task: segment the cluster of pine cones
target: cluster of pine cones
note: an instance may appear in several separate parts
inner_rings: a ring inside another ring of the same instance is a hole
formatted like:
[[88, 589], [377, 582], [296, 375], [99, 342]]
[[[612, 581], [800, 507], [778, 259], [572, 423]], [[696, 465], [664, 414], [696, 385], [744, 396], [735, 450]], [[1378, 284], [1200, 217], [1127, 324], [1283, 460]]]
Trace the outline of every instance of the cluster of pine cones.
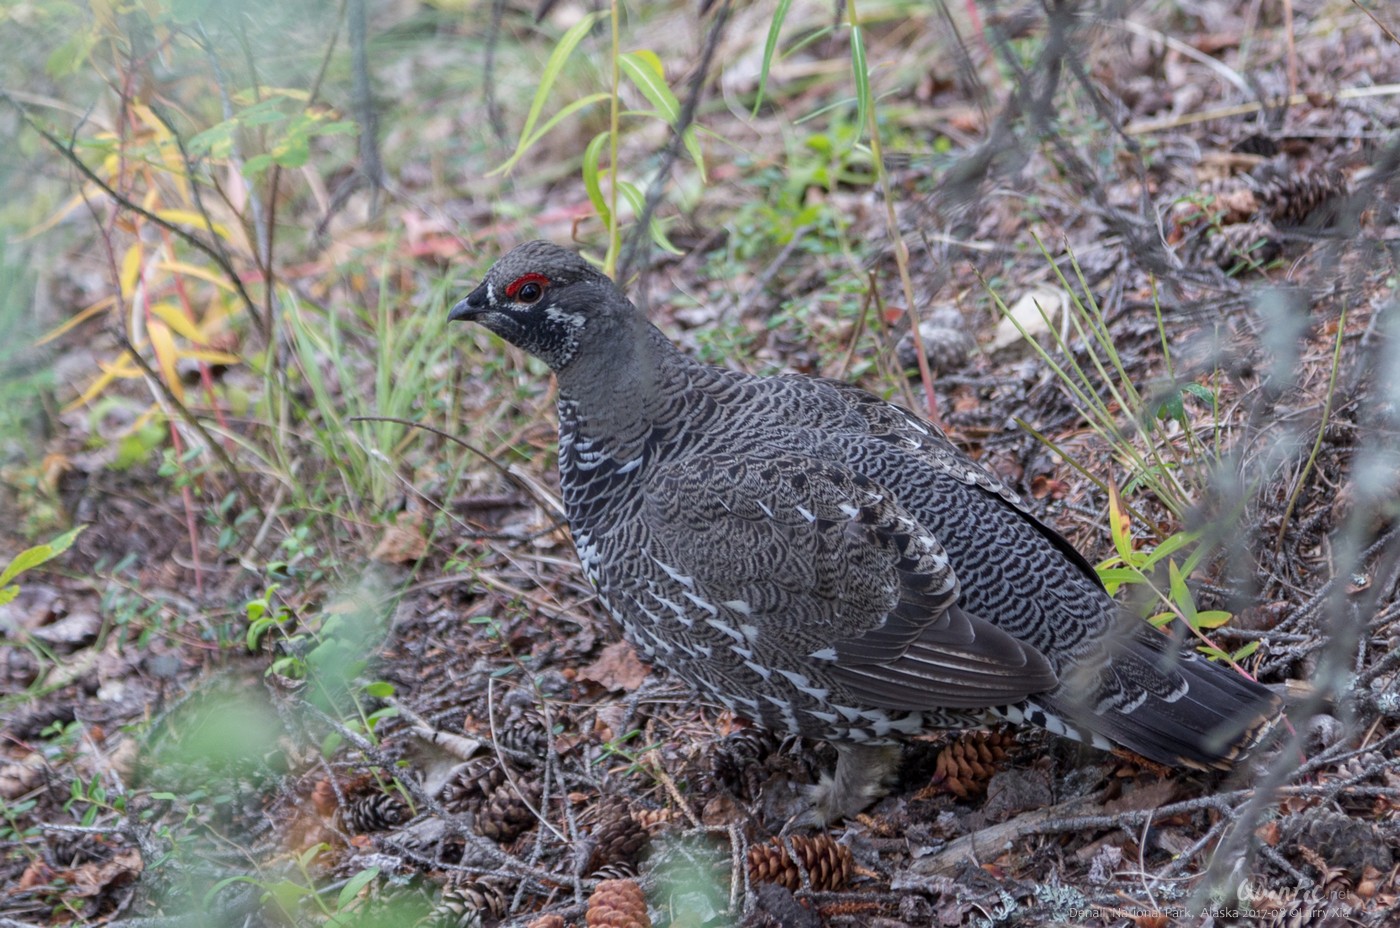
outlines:
[[[1281, 255], [1289, 237], [1301, 237], [1333, 225], [1349, 189], [1346, 179], [1338, 170], [1304, 171], [1273, 158], [1260, 161], [1247, 173], [1235, 172], [1203, 182], [1197, 190], [1176, 200], [1169, 209], [1166, 226], [1167, 240], [1187, 264], [1210, 264], [1229, 274], [1261, 270]], [[1249, 151], [1238, 152], [1240, 166], [1251, 160]]]

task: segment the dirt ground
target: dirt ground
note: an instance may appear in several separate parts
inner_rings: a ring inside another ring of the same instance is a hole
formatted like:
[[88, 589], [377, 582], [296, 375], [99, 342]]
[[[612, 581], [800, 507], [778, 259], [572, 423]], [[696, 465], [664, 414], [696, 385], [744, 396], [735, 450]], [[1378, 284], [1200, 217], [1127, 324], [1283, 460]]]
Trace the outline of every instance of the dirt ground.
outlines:
[[[452, 329], [418, 413], [471, 446], [418, 433], [378, 508], [338, 509], [333, 490], [298, 512], [271, 459], [240, 456], [243, 486], [216, 469], [184, 485], [162, 472], [160, 454], [119, 469], [112, 461], [131, 416], [58, 413], [82, 385], [62, 376], [19, 455], [7, 448], [3, 557], [37, 542], [29, 526], [88, 524], [65, 557], [23, 577], [18, 598], [0, 607], [4, 710], [0, 926], [19, 925], [957, 926], [1392, 925], [1400, 891], [1400, 329], [1400, 136], [1400, 17], [1376, 2], [1202, 2], [1123, 9], [961, 4], [879, 17], [866, 32], [883, 127], [886, 187], [873, 184], [869, 151], [829, 156], [842, 127], [794, 116], [851, 100], [849, 43], [830, 6], [794, 10], [784, 35], [816, 35], [773, 69], [774, 100], [750, 113], [772, 7], [674, 8], [628, 27], [652, 37], [681, 99], [713, 29], [719, 43], [697, 122], [713, 133], [707, 175], [660, 207], [677, 250], [639, 260], [628, 291], [686, 350], [737, 368], [840, 376], [927, 413], [885, 200], [894, 204], [942, 427], [1095, 562], [1112, 557], [1109, 485], [1124, 493], [1138, 552], [1191, 530], [1214, 552], [1189, 572], [1193, 605], [1231, 614], [1208, 638], [1290, 702], [1276, 741], [1228, 776], [1179, 772], [1027, 730], [951, 733], [907, 743], [897, 787], [865, 814], [823, 832], [782, 830], [834, 754], [828, 745], [778, 740], [706, 704], [637, 660], [583, 582], [558, 508], [552, 387], [541, 368], [479, 332]], [[373, 58], [390, 181], [377, 219], [362, 189], [338, 209], [293, 208], [279, 221], [327, 235], [283, 260], [325, 271], [390, 239], [405, 314], [435, 280], [449, 306], [508, 245], [536, 236], [602, 249], [575, 160], [597, 127], [564, 126], [544, 138], [513, 181], [485, 175], [509, 154], [531, 91], [507, 58], [499, 67], [506, 145], [453, 147], [456, 132], [490, 132], [482, 95], [443, 93], [413, 108], [443, 50], [482, 27], [466, 21], [414, 38], [410, 3], [372, 15], [371, 30], [410, 36]], [[77, 232], [41, 280], [56, 320], [70, 316], [103, 286], [83, 275], [93, 240]], [[299, 482], [335, 487], [310, 417], [295, 424]], [[108, 337], [94, 328], [57, 339], [43, 363], [81, 372]], [[295, 284], [333, 308], [355, 288], [308, 275]], [[628, 135], [620, 163], [665, 146], [665, 133]], [[229, 391], [258, 392], [261, 382], [234, 364], [220, 374]], [[254, 448], [263, 433], [250, 412], [227, 425]], [[532, 28], [523, 12], [508, 9], [505, 49]], [[1112, 441], [1085, 410], [1096, 403], [1125, 430]], [[563, 4], [545, 16], [561, 30], [582, 12]], [[248, 631], [264, 613], [280, 617], [251, 648]], [[1009, 329], [998, 301], [1033, 331]], [[1124, 448], [1157, 465], [1150, 480]], [[339, 375], [331, 399], [358, 386]]]

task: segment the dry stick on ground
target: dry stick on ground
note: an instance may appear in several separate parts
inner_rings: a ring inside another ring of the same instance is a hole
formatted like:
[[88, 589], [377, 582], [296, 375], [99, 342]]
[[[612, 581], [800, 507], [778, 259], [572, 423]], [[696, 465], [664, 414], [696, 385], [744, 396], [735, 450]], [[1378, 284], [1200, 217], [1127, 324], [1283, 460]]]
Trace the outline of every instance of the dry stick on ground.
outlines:
[[382, 416], [352, 416], [348, 421], [355, 422], [387, 422], [425, 430], [457, 444], [476, 455], [536, 502], [546, 512], [560, 513], [560, 508], [558, 502], [542, 494], [540, 489], [495, 460], [488, 452], [451, 433], [433, 426], [403, 418]]

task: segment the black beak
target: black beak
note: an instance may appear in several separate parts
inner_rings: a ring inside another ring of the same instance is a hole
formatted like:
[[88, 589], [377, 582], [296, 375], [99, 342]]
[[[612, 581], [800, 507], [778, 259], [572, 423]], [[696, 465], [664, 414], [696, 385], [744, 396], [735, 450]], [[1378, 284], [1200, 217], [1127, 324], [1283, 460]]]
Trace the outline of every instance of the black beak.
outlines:
[[470, 320], [488, 310], [487, 287], [483, 282], [466, 297], [455, 304], [449, 312], [448, 317], [450, 321]]

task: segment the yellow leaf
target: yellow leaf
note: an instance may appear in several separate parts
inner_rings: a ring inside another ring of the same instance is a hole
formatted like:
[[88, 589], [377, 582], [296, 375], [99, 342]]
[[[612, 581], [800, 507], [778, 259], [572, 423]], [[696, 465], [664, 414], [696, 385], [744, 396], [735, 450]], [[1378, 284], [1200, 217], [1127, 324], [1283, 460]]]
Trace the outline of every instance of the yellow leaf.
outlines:
[[174, 331], [190, 341], [202, 345], [207, 344], [208, 339], [200, 330], [184, 313], [181, 307], [171, 302], [161, 302], [150, 307], [150, 312], [166, 323]]
[[201, 214], [195, 211], [178, 209], [154, 210], [155, 215], [168, 222], [189, 225], [212, 231], [221, 238], [228, 240], [230, 237], [228, 229], [220, 223], [211, 223]]
[[106, 296], [82, 310], [73, 317], [48, 332], [35, 343], [36, 347], [52, 341], [113, 304], [112, 296]]
[[123, 256], [119, 273], [119, 283], [121, 294], [125, 297], [131, 297], [134, 293], [139, 275], [142, 258], [142, 251], [140, 241], [135, 241], [127, 250]]
[[79, 397], [64, 407], [63, 411], [67, 412], [80, 408], [97, 396], [114, 380], [120, 378], [124, 379], [134, 376], [139, 376], [139, 372], [130, 363], [130, 354], [125, 351], [116, 364], [99, 363], [102, 372], [83, 392]]
[[171, 331], [164, 323], [158, 320], [152, 320], [148, 326], [150, 338], [163, 379], [173, 395], [180, 402], [184, 401], [183, 387], [178, 374], [177, 364], [178, 354]]
[[187, 358], [214, 364], [220, 364], [228, 366], [241, 363], [242, 359], [238, 356], [223, 352], [204, 350], [181, 351], [180, 357]]
[[275, 96], [283, 97], [302, 102], [309, 102], [311, 98], [309, 91], [296, 88], [259, 86], [254, 90], [237, 91], [233, 96], [235, 102], [243, 106], [249, 106]]
[[183, 156], [175, 145], [164, 142], [160, 147], [162, 159], [169, 174], [178, 184], [181, 201], [185, 203], [193, 202], [188, 180], [188, 169]]
[[1132, 550], [1130, 536], [1131, 521], [1129, 516], [1122, 506], [1121, 499], [1115, 485], [1110, 484], [1108, 488], [1109, 492], [1109, 519], [1111, 536], [1119, 555], [1123, 560], [1125, 564], [1131, 563]]
[[168, 127], [154, 113], [147, 105], [136, 103], [131, 106], [131, 111], [161, 140], [169, 138], [170, 134]]
[[225, 277], [201, 267], [184, 262], [168, 260], [163, 260], [158, 262], [156, 266], [160, 269], [171, 273], [200, 279], [219, 287], [230, 293], [234, 292], [234, 288]]
[[18, 237], [17, 241], [25, 241], [40, 236], [64, 221], [74, 210], [83, 205], [86, 199], [84, 193], [79, 193], [68, 199], [52, 216], [37, 225], [27, 230]]
[[638, 49], [631, 53], [637, 58], [643, 61], [648, 65], [658, 78], [664, 81], [665, 77], [664, 67], [660, 58], [656, 53], [648, 49]]

